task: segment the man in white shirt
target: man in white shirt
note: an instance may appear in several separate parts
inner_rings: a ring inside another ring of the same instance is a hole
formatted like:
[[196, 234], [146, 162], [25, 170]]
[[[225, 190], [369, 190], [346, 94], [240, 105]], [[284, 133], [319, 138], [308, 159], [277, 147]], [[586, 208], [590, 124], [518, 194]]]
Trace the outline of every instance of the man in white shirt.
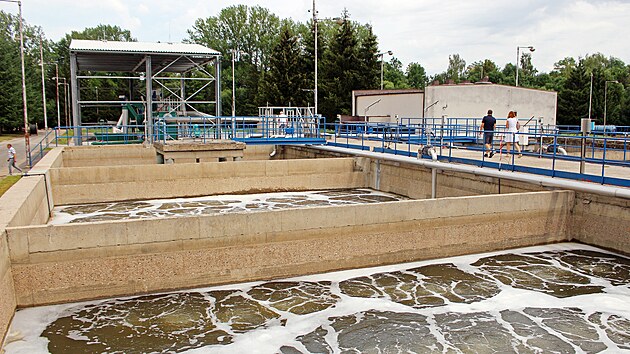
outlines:
[[23, 172], [15, 163], [16, 150], [13, 148], [11, 144], [7, 144], [8, 152], [8, 157], [7, 162], [8, 160], [9, 175], [12, 175], [12, 168], [14, 168], [20, 172], [20, 173], [24, 173]]

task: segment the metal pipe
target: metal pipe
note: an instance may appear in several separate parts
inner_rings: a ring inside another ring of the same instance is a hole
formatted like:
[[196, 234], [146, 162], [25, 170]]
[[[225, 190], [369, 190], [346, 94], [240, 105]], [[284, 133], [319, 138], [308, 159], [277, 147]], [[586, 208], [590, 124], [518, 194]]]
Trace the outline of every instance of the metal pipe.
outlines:
[[432, 168], [432, 182], [431, 187], [432, 185], [431, 193], [431, 197], [432, 199], [436, 199], [437, 197], [437, 170], [436, 168]]
[[429, 161], [427, 160], [419, 160], [398, 155], [392, 155], [337, 147], [323, 146], [309, 146], [318, 150], [352, 155], [371, 158], [377, 160], [390, 161], [421, 166], [427, 168], [435, 168], [442, 170], [466, 173], [481, 176], [491, 177], [529, 183], [543, 187], [560, 188], [590, 193], [619, 198], [630, 199], [630, 189], [607, 186], [597, 185], [574, 180], [567, 180], [527, 174], [518, 172], [500, 171], [472, 166]]

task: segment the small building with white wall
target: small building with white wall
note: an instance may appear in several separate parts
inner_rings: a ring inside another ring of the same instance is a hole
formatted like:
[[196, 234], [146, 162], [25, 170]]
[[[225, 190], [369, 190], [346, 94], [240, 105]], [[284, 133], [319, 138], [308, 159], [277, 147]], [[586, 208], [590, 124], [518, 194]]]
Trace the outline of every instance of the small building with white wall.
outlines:
[[360, 90], [352, 92], [352, 115], [356, 117], [362, 117], [366, 120], [372, 122], [396, 122], [396, 115], [402, 118], [423, 118], [422, 114], [424, 107], [424, 91], [417, 89], [402, 89], [398, 90]]
[[519, 118], [526, 119], [531, 117], [542, 118], [544, 125], [555, 125], [556, 121], [557, 101], [557, 92], [495, 84], [487, 82], [474, 83], [434, 85], [428, 86], [424, 90], [371, 90], [353, 91], [353, 115], [360, 117], [372, 122], [396, 122], [396, 114], [401, 118], [420, 118], [424, 117], [435, 118], [445, 117], [450, 118], [482, 118], [491, 108], [496, 118], [505, 118], [509, 111], [517, 111]]

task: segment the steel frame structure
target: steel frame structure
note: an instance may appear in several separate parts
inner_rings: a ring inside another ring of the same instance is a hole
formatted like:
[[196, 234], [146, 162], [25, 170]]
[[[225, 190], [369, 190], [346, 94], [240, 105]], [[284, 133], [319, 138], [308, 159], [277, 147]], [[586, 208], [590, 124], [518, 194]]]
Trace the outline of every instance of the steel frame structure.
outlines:
[[[136, 103], [144, 103], [144, 111], [147, 141], [152, 143], [154, 122], [157, 117], [153, 109], [154, 104], [163, 105], [172, 105], [170, 112], [175, 111], [183, 116], [188, 116], [190, 111], [197, 116], [211, 117], [212, 115], [201, 112], [195, 107], [200, 104], [214, 104], [215, 108], [214, 116], [221, 117], [220, 84], [220, 52], [197, 44], [124, 42], [81, 40], [72, 40], [70, 47], [71, 90], [73, 126], [78, 127], [82, 125], [81, 108], [90, 105], [116, 105]], [[142, 101], [128, 99], [115, 101], [99, 100], [94, 101], [82, 100], [80, 94], [81, 80], [98, 78], [145, 81], [146, 92]], [[202, 93], [214, 87], [214, 100], [196, 100]], [[186, 92], [186, 83], [191, 81], [201, 82], [201, 87], [192, 93]], [[75, 128], [75, 145], [82, 144], [81, 129]], [[153, 93], [156, 87], [167, 94], [154, 100]], [[131, 73], [127, 76], [105, 76], [103, 72], [120, 73]], [[167, 83], [177, 81], [177, 88]], [[92, 75], [95, 71], [101, 75]], [[213, 70], [208, 67], [213, 65]]]

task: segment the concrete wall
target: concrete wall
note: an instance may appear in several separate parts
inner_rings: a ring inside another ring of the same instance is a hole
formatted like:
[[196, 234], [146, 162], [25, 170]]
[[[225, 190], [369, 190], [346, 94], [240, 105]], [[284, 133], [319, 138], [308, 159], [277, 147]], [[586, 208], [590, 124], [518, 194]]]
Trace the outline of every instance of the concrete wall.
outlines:
[[149, 147], [139, 144], [132, 144], [128, 145], [109, 145], [95, 146], [63, 147], [63, 167], [111, 166], [122, 166], [156, 164], [156, 153], [153, 147]]
[[630, 254], [630, 200], [618, 198], [603, 197], [591, 194], [581, 193], [576, 193], [574, 209], [571, 215], [570, 233], [570, 237], [581, 242], [616, 251], [621, 253]]
[[[0, 348], [2, 348], [4, 338], [17, 305], [15, 297], [13, 278], [10, 259], [10, 248], [7, 237], [6, 228], [12, 226], [22, 226], [45, 223], [48, 219], [48, 213], [53, 204], [50, 195], [46, 195], [46, 184], [50, 178], [39, 175], [30, 175], [21, 179], [0, 197]], [[52, 166], [57, 167], [61, 165], [61, 147], [51, 150], [28, 174], [40, 174]]]
[[15, 295], [9, 252], [5, 230], [2, 230], [0, 237], [0, 348], [3, 348], [4, 336], [8, 329], [17, 305]]
[[243, 153], [244, 153], [243, 160], [270, 160], [270, 153], [276, 148], [275, 145], [270, 145], [264, 144], [266, 145], [247, 145]]
[[574, 193], [565, 191], [521, 194], [517, 204], [510, 195], [407, 201], [365, 205], [321, 207], [264, 212], [112, 222], [11, 228], [7, 229], [18, 306], [29, 306], [228, 283], [277, 278], [343, 269], [412, 261], [556, 242], [567, 240], [566, 225]]
[[[61, 165], [52, 167], [78, 167], [101, 166], [117, 166], [146, 165], [157, 164], [157, 157], [155, 148], [137, 144], [132, 144], [128, 145], [105, 145], [101, 146], [61, 147], [58, 149], [63, 149]], [[246, 160], [268, 160], [270, 152], [274, 150], [274, 145], [248, 145], [245, 150], [243, 158]], [[194, 162], [193, 158], [190, 162]]]
[[378, 94], [366, 96], [360, 96], [356, 97], [355, 111], [352, 115], [359, 116], [366, 116], [365, 109], [366, 108], [380, 98], [380, 102], [370, 107], [367, 115], [370, 122], [396, 122], [395, 116], [397, 115], [401, 118], [422, 118], [424, 95], [422, 92], [415, 92], [413, 93], [383, 94]]
[[165, 165], [121, 166], [106, 167], [102, 166], [51, 169], [50, 174], [55, 205], [62, 205], [127, 200], [198, 196], [220, 194], [307, 190], [320, 189], [364, 187], [366, 183], [365, 176], [355, 165], [356, 158], [341, 159], [250, 161]]
[[[362, 170], [369, 171], [367, 178], [368, 187], [405, 196], [416, 199], [425, 199], [431, 197], [431, 170], [419, 166], [383, 160], [379, 162], [364, 158]], [[438, 172], [437, 194], [438, 198], [495, 194], [517, 193], [544, 190], [542, 187], [526, 183], [501, 180], [489, 177], [475, 176], [469, 174], [445, 171]], [[345, 158], [349, 155], [323, 151], [307, 147], [287, 146], [282, 149], [282, 156], [288, 159], [309, 158], [313, 159], [324, 158]], [[379, 169], [381, 174], [376, 174]]]
[[475, 85], [449, 85], [429, 86], [425, 87], [425, 104], [427, 108], [433, 102], [439, 101], [439, 103], [428, 109], [425, 116], [438, 118], [444, 115], [454, 118], [469, 117], [477, 117], [481, 118], [486, 115], [488, 109], [492, 109], [496, 118], [505, 118], [510, 110], [518, 111], [518, 116], [523, 119], [533, 117], [543, 117], [543, 124], [556, 124], [557, 93], [553, 91], [545, 91], [525, 88], [492, 84], [477, 84]]

